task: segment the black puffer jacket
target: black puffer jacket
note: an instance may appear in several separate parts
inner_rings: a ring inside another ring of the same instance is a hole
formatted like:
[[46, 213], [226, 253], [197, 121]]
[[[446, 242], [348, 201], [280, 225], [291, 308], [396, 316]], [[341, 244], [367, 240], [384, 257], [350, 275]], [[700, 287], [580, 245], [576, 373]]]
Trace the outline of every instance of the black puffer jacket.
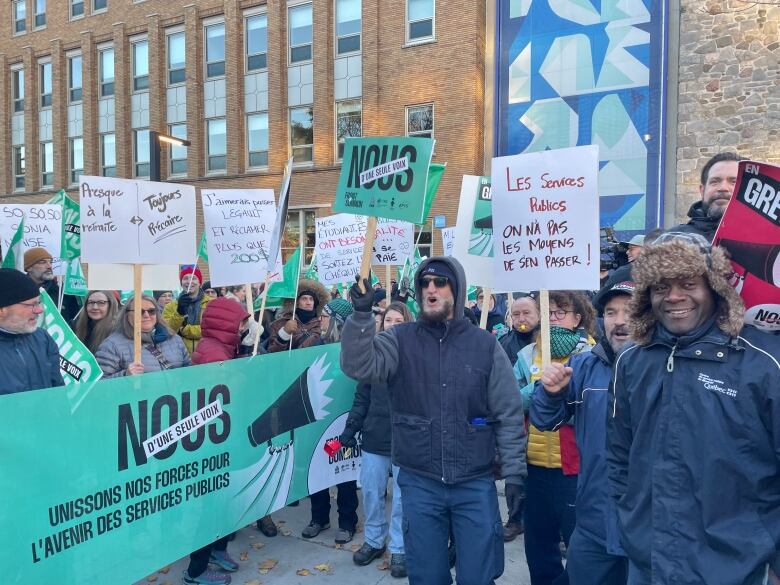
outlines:
[[345, 427], [345, 433], [355, 434], [362, 431], [362, 450], [378, 455], [390, 457], [391, 453], [391, 432], [389, 398], [386, 384], [379, 384], [358, 383], [353, 403]]
[[55, 342], [45, 330], [39, 328], [32, 333], [16, 334], [0, 330], [0, 395], [39, 389], [64, 386], [59, 364], [59, 351]]
[[698, 201], [690, 206], [688, 213], [689, 221], [685, 224], [681, 224], [670, 229], [671, 232], [695, 233], [701, 235], [711, 242], [720, 222], [720, 218], [712, 218], [708, 217], [703, 207], [702, 201]]

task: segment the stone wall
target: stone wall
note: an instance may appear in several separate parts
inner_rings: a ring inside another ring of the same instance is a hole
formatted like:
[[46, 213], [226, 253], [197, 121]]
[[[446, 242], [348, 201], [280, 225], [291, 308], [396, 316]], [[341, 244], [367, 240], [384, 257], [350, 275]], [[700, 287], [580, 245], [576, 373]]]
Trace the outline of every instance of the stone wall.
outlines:
[[780, 0], [758, 4], [743, 0], [680, 0], [680, 40], [679, 53], [670, 48], [670, 66], [675, 58], [679, 58], [679, 95], [677, 120], [668, 119], [668, 132], [677, 129], [677, 171], [675, 213], [678, 220], [683, 220], [691, 203], [697, 200], [700, 170], [708, 158], [720, 151], [731, 150], [752, 159], [780, 164], [780, 37], [778, 33], [780, 22]]

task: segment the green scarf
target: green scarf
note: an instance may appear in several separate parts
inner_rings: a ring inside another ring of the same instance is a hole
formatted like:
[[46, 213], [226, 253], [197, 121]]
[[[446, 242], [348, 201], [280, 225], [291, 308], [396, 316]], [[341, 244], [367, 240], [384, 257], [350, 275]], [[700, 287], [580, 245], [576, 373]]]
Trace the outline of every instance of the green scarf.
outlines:
[[580, 334], [578, 330], [573, 330], [557, 326], [551, 326], [550, 331], [550, 337], [551, 357], [557, 359], [569, 356], [576, 347], [581, 338]]

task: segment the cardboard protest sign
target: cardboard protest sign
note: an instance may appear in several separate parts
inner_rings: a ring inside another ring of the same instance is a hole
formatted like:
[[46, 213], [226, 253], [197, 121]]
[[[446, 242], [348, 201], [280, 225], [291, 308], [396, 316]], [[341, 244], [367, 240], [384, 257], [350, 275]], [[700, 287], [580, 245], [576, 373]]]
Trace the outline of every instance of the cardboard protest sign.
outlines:
[[359, 274], [367, 224], [366, 216], [350, 214], [337, 214], [316, 219], [316, 248], [317, 264], [319, 281], [326, 285], [334, 285], [346, 282], [351, 283], [355, 281], [355, 276]]
[[24, 217], [23, 237], [21, 248], [21, 254], [32, 248], [41, 247], [47, 250], [53, 256], [53, 269], [55, 274], [63, 274], [64, 267], [60, 258], [61, 252], [62, 228], [62, 207], [58, 205], [46, 204], [29, 204], [3, 203], [0, 207], [0, 236], [4, 256], [9, 249], [22, 219]]
[[736, 187], [713, 240], [713, 245], [719, 245], [728, 251], [734, 271], [732, 283], [745, 303], [745, 322], [769, 331], [780, 331], [780, 168], [769, 164], [743, 160], [740, 164]]
[[464, 267], [468, 283], [482, 287], [493, 288], [493, 271], [492, 252], [493, 246], [492, 203], [489, 177], [464, 175], [461, 187], [457, 220], [454, 233], [453, 254]]
[[[89, 264], [87, 280], [89, 290], [107, 290], [134, 289], [134, 271], [132, 265], [124, 264]], [[153, 290], [174, 290], [180, 286], [178, 264], [172, 264], [158, 265], [148, 264], [142, 266], [142, 288]]]
[[[11, 528], [0, 553], [9, 584], [61, 583], [86, 585], [106, 583], [132, 583], [169, 563], [284, 506], [337, 483], [357, 479], [360, 468], [360, 448], [343, 448], [331, 457], [323, 451], [324, 442], [341, 434], [354, 397], [355, 382], [340, 372], [338, 343], [319, 347], [69, 386], [3, 396], [1, 447], [4, 473], [0, 475], [0, 522]], [[264, 380], [263, 392], [257, 392], [257, 382]]]
[[186, 185], [89, 176], [81, 176], [80, 181], [81, 213], [80, 220], [82, 259], [85, 263], [168, 264], [192, 262], [195, 255], [195, 187]]
[[94, 382], [100, 379], [103, 374], [95, 358], [87, 348], [79, 339], [57, 309], [56, 302], [51, 299], [44, 289], [40, 289], [40, 299], [43, 304], [42, 322], [40, 326], [47, 331], [57, 344], [60, 356], [60, 369], [66, 386], [73, 384]]
[[412, 223], [408, 222], [380, 218], [377, 222], [376, 236], [374, 242], [372, 257], [372, 264], [377, 265], [399, 265], [409, 256], [414, 246], [414, 227]]
[[268, 257], [271, 240], [271, 234], [276, 218], [276, 206], [272, 189], [259, 189], [257, 190], [201, 190], [201, 198], [204, 218], [210, 279], [212, 286], [223, 286], [236, 285], [249, 282], [262, 282], [265, 278], [268, 267]]
[[424, 222], [426, 187], [434, 140], [426, 138], [406, 137], [368, 137], [364, 138], [346, 138], [339, 182], [333, 208], [334, 212], [356, 213], [420, 223]]
[[442, 243], [444, 256], [452, 256], [454, 251], [455, 227], [448, 227], [441, 230]]
[[599, 288], [599, 250], [598, 149], [595, 145], [495, 158], [492, 163], [492, 190], [494, 251], [493, 266], [494, 272], [493, 289], [501, 292], [526, 289], [529, 282], [540, 289], [563, 289], [594, 290]]

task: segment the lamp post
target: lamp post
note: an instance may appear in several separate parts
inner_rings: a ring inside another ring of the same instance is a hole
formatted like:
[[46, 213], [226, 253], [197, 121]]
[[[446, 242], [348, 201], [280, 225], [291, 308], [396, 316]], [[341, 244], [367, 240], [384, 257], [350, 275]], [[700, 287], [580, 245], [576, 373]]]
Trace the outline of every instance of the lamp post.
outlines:
[[189, 147], [192, 142], [169, 135], [150, 130], [149, 132], [150, 154], [150, 180], [158, 182], [161, 181], [161, 170], [160, 166], [161, 150], [161, 143], [164, 142], [171, 145]]

